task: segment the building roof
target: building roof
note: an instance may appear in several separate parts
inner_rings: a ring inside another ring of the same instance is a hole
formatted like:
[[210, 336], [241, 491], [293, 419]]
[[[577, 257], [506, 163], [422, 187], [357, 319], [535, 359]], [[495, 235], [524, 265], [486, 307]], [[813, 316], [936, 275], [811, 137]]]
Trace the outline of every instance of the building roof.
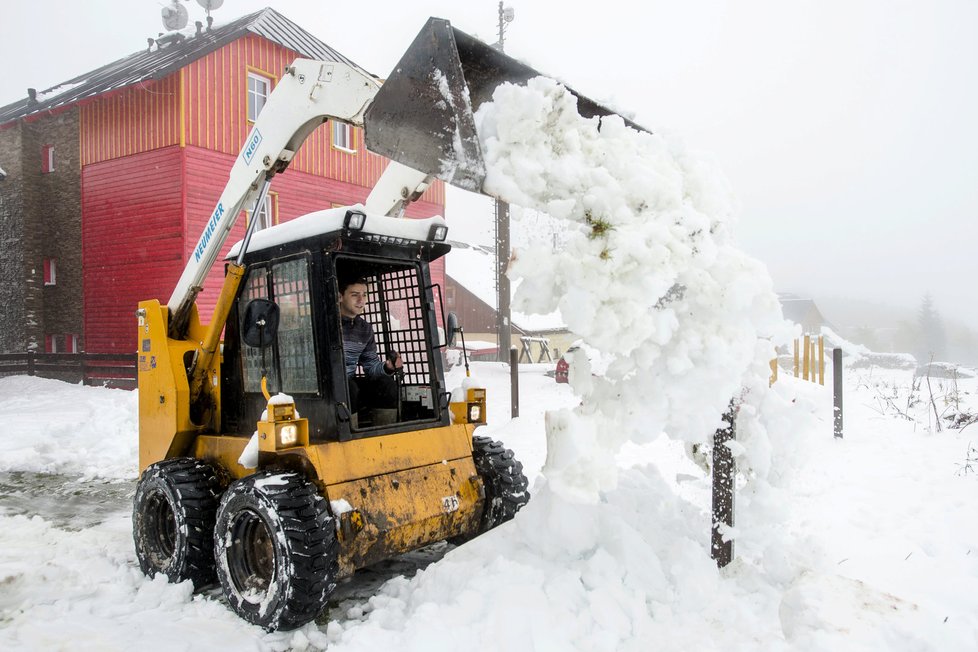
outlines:
[[108, 92], [148, 81], [161, 79], [200, 58], [249, 33], [257, 35], [297, 52], [301, 56], [317, 60], [339, 62], [359, 68], [356, 64], [272, 8], [266, 8], [221, 26], [215, 26], [196, 35], [194, 28], [168, 34], [146, 49], [132, 54], [94, 70], [37, 93], [34, 100], [28, 97], [0, 108], [0, 124], [61, 107]]
[[813, 300], [809, 298], [802, 298], [792, 294], [779, 294], [779, 298], [784, 318], [788, 320], [806, 327], [827, 326], [831, 327], [831, 325], [824, 317]]

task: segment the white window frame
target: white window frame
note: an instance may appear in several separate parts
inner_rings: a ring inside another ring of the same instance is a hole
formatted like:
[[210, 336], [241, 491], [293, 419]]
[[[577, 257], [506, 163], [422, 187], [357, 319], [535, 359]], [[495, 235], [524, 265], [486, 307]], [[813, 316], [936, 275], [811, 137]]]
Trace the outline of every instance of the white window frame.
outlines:
[[55, 171], [55, 148], [53, 144], [47, 144], [42, 147], [44, 157], [47, 159], [42, 162], [42, 169], [44, 173], [50, 173]]
[[334, 148], [351, 153], [357, 152], [353, 147], [353, 130], [351, 125], [337, 120], [332, 120], [331, 123], [332, 144]]
[[75, 334], [65, 334], [65, 353], [79, 353], [78, 342], [78, 336]]
[[[260, 114], [268, 99], [271, 89], [271, 79], [256, 72], [248, 71], [247, 76], [248, 81], [247, 88], [247, 119], [251, 122], [255, 122]], [[254, 115], [252, 108], [253, 104], [252, 100], [254, 100]]]
[[55, 258], [47, 258], [43, 260], [44, 286], [57, 286], [57, 263]]
[[[256, 227], [256, 232], [274, 225], [274, 218], [272, 197], [269, 193], [265, 198], [263, 205], [259, 210], [257, 216], [259, 223]], [[247, 211], [248, 225], [253, 217], [252, 211]]]

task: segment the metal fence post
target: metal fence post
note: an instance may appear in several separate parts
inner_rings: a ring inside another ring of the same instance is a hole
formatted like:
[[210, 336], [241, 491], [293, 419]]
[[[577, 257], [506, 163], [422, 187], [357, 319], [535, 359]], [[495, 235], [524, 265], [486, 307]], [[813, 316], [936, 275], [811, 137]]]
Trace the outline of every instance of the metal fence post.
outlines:
[[518, 369], [519, 365], [518, 358], [518, 349], [514, 346], [510, 346], [510, 353], [511, 389], [511, 417], [515, 418], [519, 416], [519, 388]]
[[27, 350], [27, 372], [29, 376], [35, 376], [35, 364], [36, 354], [34, 350]]
[[715, 432], [713, 446], [712, 511], [712, 535], [711, 556], [716, 561], [718, 568], [723, 568], [733, 560], [733, 540], [724, 541], [721, 531], [721, 524], [731, 528], [734, 523], [735, 494], [734, 489], [735, 465], [732, 452], [726, 443], [736, 438], [735, 423], [736, 410], [734, 402], [731, 402], [730, 408], [723, 418], [726, 426]]
[[837, 438], [843, 438], [843, 375], [842, 352], [842, 348], [834, 348], [832, 353], [834, 389], [834, 436]]

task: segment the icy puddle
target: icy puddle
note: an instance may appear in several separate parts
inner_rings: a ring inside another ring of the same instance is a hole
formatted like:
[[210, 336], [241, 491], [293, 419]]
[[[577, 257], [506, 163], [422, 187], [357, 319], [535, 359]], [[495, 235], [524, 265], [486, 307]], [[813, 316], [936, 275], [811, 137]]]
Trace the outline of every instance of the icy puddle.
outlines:
[[21, 515], [41, 517], [56, 527], [71, 531], [81, 530], [100, 524], [110, 515], [131, 512], [135, 481], [118, 481], [108, 482], [103, 480], [85, 481], [58, 474], [42, 474], [23, 472], [0, 473], [0, 514], [8, 516]]

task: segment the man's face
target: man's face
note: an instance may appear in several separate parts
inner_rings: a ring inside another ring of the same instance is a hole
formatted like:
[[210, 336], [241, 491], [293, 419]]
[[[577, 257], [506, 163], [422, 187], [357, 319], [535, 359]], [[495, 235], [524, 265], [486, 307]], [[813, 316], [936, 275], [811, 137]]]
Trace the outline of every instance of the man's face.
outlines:
[[358, 316], [364, 311], [367, 295], [367, 285], [359, 283], [355, 283], [348, 286], [340, 297], [340, 311], [342, 316], [350, 318]]

